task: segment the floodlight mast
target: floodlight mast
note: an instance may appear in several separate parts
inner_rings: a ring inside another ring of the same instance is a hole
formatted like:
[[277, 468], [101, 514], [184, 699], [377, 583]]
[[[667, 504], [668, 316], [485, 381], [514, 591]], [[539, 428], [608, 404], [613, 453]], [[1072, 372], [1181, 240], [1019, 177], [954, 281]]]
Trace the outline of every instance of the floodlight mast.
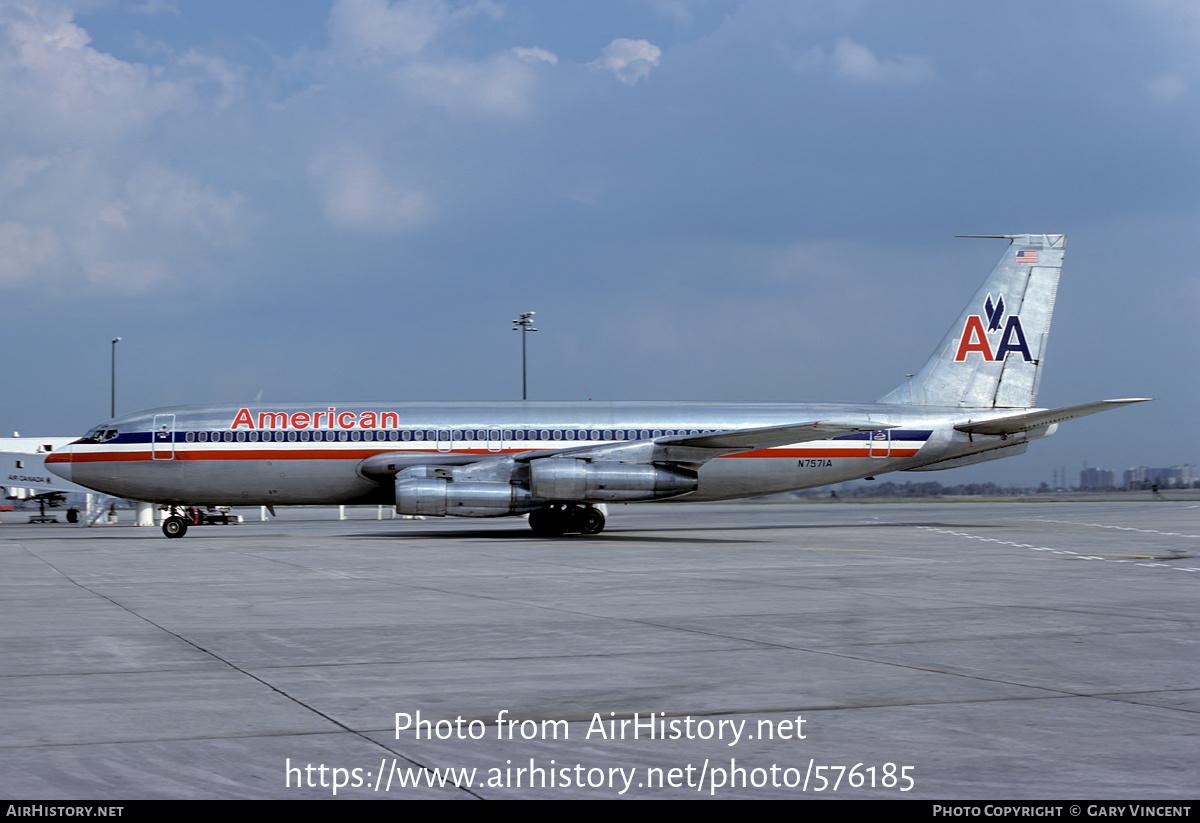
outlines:
[[529, 332], [535, 332], [539, 330], [533, 326], [533, 317], [536, 312], [528, 311], [520, 314], [519, 318], [512, 321], [513, 325], [512, 330], [521, 332], [522, 348], [522, 400], [527, 400], [527, 379], [526, 356], [526, 334]]
[[115, 352], [116, 344], [123, 339], [120, 337], [114, 337], [111, 342], [111, 367], [110, 390], [110, 417], [115, 419]]

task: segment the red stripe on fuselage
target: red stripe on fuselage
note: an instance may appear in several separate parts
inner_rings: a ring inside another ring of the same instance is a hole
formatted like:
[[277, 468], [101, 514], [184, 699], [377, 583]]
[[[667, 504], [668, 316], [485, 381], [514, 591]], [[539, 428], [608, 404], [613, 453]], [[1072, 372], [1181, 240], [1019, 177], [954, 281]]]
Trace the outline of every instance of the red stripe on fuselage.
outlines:
[[[162, 462], [171, 460], [190, 461], [289, 460], [362, 460], [375, 455], [401, 451], [410, 454], [481, 456], [502, 456], [542, 450], [509, 449], [497, 451], [470, 449], [457, 449], [449, 451], [427, 450], [369, 449], [249, 449], [193, 450], [177, 448], [173, 456], [152, 457], [151, 451], [122, 451], [82, 452], [76, 449], [69, 453], [48, 455], [46, 462], [67, 463], [150, 461]], [[872, 455], [864, 445], [856, 448], [790, 448], [764, 449], [718, 456], [722, 458], [744, 459], [775, 458], [862, 458]], [[918, 454], [919, 448], [897, 448], [894, 444], [886, 457], [910, 457]]]

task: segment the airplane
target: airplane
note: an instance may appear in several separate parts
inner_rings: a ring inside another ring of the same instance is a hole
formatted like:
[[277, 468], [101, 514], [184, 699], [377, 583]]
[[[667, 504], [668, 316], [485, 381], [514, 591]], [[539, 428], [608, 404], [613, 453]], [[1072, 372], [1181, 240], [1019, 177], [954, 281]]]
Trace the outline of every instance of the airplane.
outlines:
[[[1030, 442], [1053, 434], [1060, 422], [1151, 399], [1115, 399], [1056, 409], [1038, 408], [1036, 402], [1066, 238], [1063, 234], [986, 235], [1010, 242], [998, 263], [920, 370], [875, 403], [726, 404], [722, 403], [539, 402], [352, 404], [305, 403], [166, 407], [115, 418], [47, 457], [47, 467], [65, 479], [118, 497], [167, 505], [388, 504], [404, 515], [480, 517], [526, 515], [537, 535], [598, 534], [605, 526], [605, 504], [659, 501], [718, 501], [805, 489], [892, 472], [948, 469], [1021, 454]], [[176, 514], [163, 520], [166, 537], [183, 537], [188, 524]]]
[[87, 492], [87, 489], [63, 481], [60, 477], [50, 476], [44, 469], [44, 460], [50, 453], [75, 441], [78, 437], [21, 437], [15, 433], [13, 437], [0, 437], [0, 491], [6, 499], [26, 499], [42, 494], [64, 495], [69, 492]]
[[[89, 493], [88, 489], [68, 482], [47, 472], [44, 465], [45, 458], [56, 449], [74, 442], [76, 437], [21, 437], [15, 433], [12, 438], [0, 437], [0, 496], [6, 500], [35, 501], [40, 504], [40, 515], [33, 518], [30, 522], [57, 522], [55, 517], [46, 515], [45, 506], [56, 508], [64, 504], [67, 494], [72, 492]], [[68, 512], [68, 518], [78, 515]]]

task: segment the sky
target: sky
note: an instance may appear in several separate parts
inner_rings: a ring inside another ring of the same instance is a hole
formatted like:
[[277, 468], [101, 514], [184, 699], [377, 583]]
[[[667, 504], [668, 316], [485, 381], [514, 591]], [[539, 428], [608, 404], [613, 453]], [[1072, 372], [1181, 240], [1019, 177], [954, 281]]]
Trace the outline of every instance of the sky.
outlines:
[[1004, 240], [955, 239], [955, 234], [1067, 233], [1069, 238], [1039, 402], [1047, 408], [1136, 395], [1156, 401], [1072, 422], [1021, 457], [966, 469], [888, 479], [1036, 484], [1066, 470], [1200, 463], [1197, 336], [1200, 290], [1200, 5], [1190, 0], [1077, 0], [986, 3], [786, 0], [254, 0], [0, 0], [0, 431], [36, 435], [79, 434], [109, 417], [111, 339], [117, 336], [116, 413], [177, 404], [232, 402], [476, 401], [520, 399], [520, 341], [510, 321], [533, 310], [539, 331], [528, 338], [529, 398], [541, 400], [875, 401], [920, 366], [1004, 250]]

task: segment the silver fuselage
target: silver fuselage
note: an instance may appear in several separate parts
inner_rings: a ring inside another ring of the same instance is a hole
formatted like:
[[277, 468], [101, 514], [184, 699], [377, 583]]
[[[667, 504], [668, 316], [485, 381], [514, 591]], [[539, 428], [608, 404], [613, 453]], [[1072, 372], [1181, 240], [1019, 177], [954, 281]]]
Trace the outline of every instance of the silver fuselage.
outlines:
[[881, 427], [876, 431], [723, 455], [700, 465], [698, 488], [675, 500], [709, 501], [742, 498], [809, 488], [918, 467], [939, 468], [1019, 453], [1026, 441], [1050, 434], [1054, 427], [1002, 437], [955, 432], [954, 425], [1010, 415], [1013, 410], [919, 407], [890, 404], [760, 404], [559, 402], [403, 404], [359, 403], [346, 405], [313, 403], [169, 407], [116, 418], [49, 458], [48, 467], [68, 480], [114, 496], [155, 503], [205, 505], [389, 504], [395, 499], [392, 485], [361, 471], [363, 460], [384, 453], [407, 465], [462, 465], [534, 452], [564, 452], [582, 447], [649, 441], [673, 435], [736, 431], [813, 420], [866, 419]]

